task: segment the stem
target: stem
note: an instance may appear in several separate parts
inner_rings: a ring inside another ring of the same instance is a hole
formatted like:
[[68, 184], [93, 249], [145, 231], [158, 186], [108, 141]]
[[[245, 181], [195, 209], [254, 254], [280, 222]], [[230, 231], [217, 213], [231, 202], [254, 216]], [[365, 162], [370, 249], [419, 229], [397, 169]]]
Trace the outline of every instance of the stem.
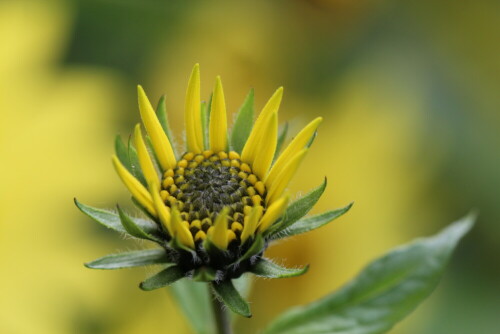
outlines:
[[212, 307], [215, 319], [216, 325], [216, 334], [232, 334], [233, 332], [231, 327], [231, 323], [229, 315], [225, 306], [222, 302], [220, 302], [218, 298], [212, 290], [211, 291]]

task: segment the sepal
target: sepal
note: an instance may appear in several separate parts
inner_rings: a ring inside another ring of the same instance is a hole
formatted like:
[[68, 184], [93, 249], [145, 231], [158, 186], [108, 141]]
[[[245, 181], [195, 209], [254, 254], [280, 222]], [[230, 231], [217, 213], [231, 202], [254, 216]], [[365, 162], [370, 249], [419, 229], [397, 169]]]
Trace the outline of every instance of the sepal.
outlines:
[[346, 206], [342, 208], [334, 210], [328, 211], [324, 213], [308, 217], [301, 219], [292, 224], [287, 228], [273, 235], [271, 238], [275, 240], [278, 239], [304, 233], [318, 228], [323, 226], [327, 224], [346, 213], [352, 207], [353, 203], [351, 203]]
[[281, 150], [286, 139], [289, 127], [289, 125], [287, 121], [283, 126], [280, 132], [277, 142], [274, 159], [272, 160], [276, 160], [279, 156]]
[[118, 206], [117, 207], [118, 213], [122, 224], [127, 233], [137, 238], [149, 240], [161, 243], [162, 241], [161, 237], [160, 232], [156, 225], [154, 225], [154, 229], [150, 228], [148, 232], [140, 226], [137, 222], [138, 218], [134, 218], [130, 216], [126, 213]]
[[194, 272], [192, 278], [193, 281], [198, 282], [211, 282], [215, 280], [216, 278], [216, 272], [213, 268], [207, 267], [201, 267], [194, 270]]
[[217, 297], [233, 312], [245, 317], [249, 318], [252, 316], [250, 310], [249, 304], [242, 297], [234, 286], [231, 280], [226, 280], [219, 282], [213, 282], [211, 285]]
[[164, 249], [150, 249], [148, 250], [141, 250], [108, 255], [84, 264], [87, 268], [96, 269], [105, 269], [109, 270], [135, 267], [149, 265], [170, 263], [169, 257]]
[[170, 266], [156, 274], [141, 282], [139, 286], [142, 290], [149, 291], [164, 287], [169, 285], [180, 279], [185, 278], [186, 274], [180, 267], [176, 266]]
[[327, 179], [325, 178], [322, 184], [315, 188], [305, 195], [297, 200], [291, 203], [287, 208], [284, 215], [282, 221], [272, 226], [266, 231], [265, 235], [270, 235], [272, 236], [286, 229], [308, 213], [318, 201], [324, 192], [326, 188], [327, 184]]
[[[95, 208], [84, 204], [80, 202], [75, 198], [74, 201], [76, 206], [85, 214], [100, 224], [106, 227], [121, 233], [129, 234], [122, 224], [119, 216], [116, 212], [109, 210], [99, 208]], [[141, 229], [150, 234], [158, 231], [157, 225], [148, 220], [139, 218], [132, 218], [135, 224], [141, 228]]]
[[309, 265], [304, 266], [306, 267], [296, 269], [288, 268], [283, 267], [276, 264], [267, 259], [262, 258], [252, 267], [251, 272], [258, 276], [269, 278], [288, 278], [292, 277], [299, 276], [306, 273], [309, 269]]
[[251, 89], [244, 101], [237, 114], [235, 122], [232, 129], [231, 138], [231, 146], [233, 150], [241, 154], [244, 146], [251, 132], [253, 126], [254, 108], [254, 91], [255, 90]]
[[156, 110], [156, 114], [159, 122], [162, 128], [170, 142], [171, 144], [173, 140], [173, 138], [172, 137], [167, 115], [165, 99], [166, 99], [165, 95], [162, 95], [159, 100], [158, 103]]
[[259, 254], [260, 253], [262, 253], [265, 248], [265, 241], [261, 234], [257, 234], [257, 235], [252, 242], [251, 246], [248, 249], [235, 263], [239, 263], [251, 258], [252, 257]]

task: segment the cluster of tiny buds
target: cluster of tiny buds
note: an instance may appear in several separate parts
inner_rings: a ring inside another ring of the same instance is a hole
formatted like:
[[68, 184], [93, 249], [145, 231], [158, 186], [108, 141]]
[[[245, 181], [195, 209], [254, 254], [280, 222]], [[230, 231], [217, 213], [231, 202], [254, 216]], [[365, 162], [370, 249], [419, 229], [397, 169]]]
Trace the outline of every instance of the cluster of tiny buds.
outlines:
[[265, 209], [265, 200], [267, 193], [264, 183], [253, 173], [250, 165], [241, 161], [239, 154], [233, 151], [227, 152], [222, 151], [218, 152], [207, 150], [198, 154], [190, 152], [184, 154], [177, 164], [175, 168], [165, 171], [162, 181], [161, 197], [165, 204], [171, 208], [176, 207], [180, 212], [180, 216], [193, 235], [195, 242], [203, 241], [212, 231], [216, 216], [224, 209], [227, 211], [228, 237], [229, 242], [235, 241], [239, 243], [242, 230], [254, 207], [261, 206], [264, 213]]

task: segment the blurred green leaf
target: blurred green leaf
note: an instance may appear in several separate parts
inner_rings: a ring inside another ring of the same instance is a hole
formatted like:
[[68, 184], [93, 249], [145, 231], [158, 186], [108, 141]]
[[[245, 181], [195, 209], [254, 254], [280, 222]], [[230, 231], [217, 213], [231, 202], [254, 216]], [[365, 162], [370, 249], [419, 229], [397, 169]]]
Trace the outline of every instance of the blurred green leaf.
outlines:
[[288, 278], [292, 277], [299, 276], [307, 272], [309, 267], [308, 265], [302, 268], [293, 269], [280, 266], [274, 263], [267, 259], [263, 258], [259, 261], [252, 267], [251, 272], [258, 276], [269, 278]]
[[283, 237], [287, 237], [307, 232], [318, 228], [329, 223], [344, 214], [352, 207], [353, 203], [351, 203], [346, 206], [342, 208], [333, 210], [320, 214], [308, 217], [301, 219], [294, 223], [290, 225], [287, 229], [283, 230], [281, 234], [273, 239], [278, 239]]
[[195, 282], [185, 279], [176, 282], [169, 287], [169, 291], [175, 298], [187, 319], [187, 321], [198, 334], [211, 334], [215, 332], [215, 326], [212, 309], [210, 291], [209, 293], [208, 284], [204, 283]]
[[233, 150], [239, 153], [241, 153], [246, 142], [249, 136], [253, 126], [254, 108], [254, 91], [255, 90], [251, 89], [245, 99], [237, 114], [235, 122], [232, 129], [231, 138], [231, 145]]
[[268, 326], [264, 333], [269, 334], [285, 333], [290, 334], [315, 333], [350, 334], [355, 333], [372, 334], [385, 333], [412, 311], [435, 289], [441, 277], [452, 252], [461, 238], [469, 231], [473, 224], [475, 219], [474, 215], [469, 216], [451, 225], [435, 236], [417, 240], [405, 246], [399, 247], [371, 263], [352, 281], [338, 291], [320, 300], [305, 306], [293, 308], [280, 316]]
[[149, 227], [147, 231], [137, 224], [137, 219], [133, 218], [126, 213], [118, 206], [117, 207], [118, 213], [122, 224], [125, 230], [131, 235], [138, 238], [143, 239], [159, 242], [162, 241], [159, 230], [155, 225]]
[[217, 283], [213, 281], [212, 286], [216, 294], [225, 305], [232, 311], [236, 313], [245, 317], [251, 317], [250, 309], [248, 304], [241, 296], [234, 286], [230, 279]]
[[151, 249], [147, 250], [141, 250], [108, 255], [87, 263], [85, 263], [85, 266], [92, 269], [118, 269], [157, 264], [162, 264], [170, 262], [164, 249]]
[[274, 235], [284, 230], [304, 216], [310, 211], [320, 198], [326, 188], [327, 184], [327, 179], [325, 178], [320, 186], [314, 189], [304, 196], [293, 202], [287, 207], [283, 220], [270, 228], [266, 234], [270, 235]]
[[169, 285], [180, 279], [185, 277], [185, 273], [180, 267], [176, 266], [170, 266], [140, 283], [140, 287], [142, 290], [149, 291], [164, 287]]

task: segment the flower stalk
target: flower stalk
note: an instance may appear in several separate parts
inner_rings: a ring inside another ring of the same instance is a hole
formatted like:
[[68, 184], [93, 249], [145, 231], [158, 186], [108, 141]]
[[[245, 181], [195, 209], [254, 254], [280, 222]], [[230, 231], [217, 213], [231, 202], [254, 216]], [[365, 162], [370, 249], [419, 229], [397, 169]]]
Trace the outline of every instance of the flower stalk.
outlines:
[[233, 333], [231, 325], [230, 317], [226, 306], [219, 299], [211, 289], [212, 308], [214, 316], [216, 327], [216, 334], [231, 334]]

